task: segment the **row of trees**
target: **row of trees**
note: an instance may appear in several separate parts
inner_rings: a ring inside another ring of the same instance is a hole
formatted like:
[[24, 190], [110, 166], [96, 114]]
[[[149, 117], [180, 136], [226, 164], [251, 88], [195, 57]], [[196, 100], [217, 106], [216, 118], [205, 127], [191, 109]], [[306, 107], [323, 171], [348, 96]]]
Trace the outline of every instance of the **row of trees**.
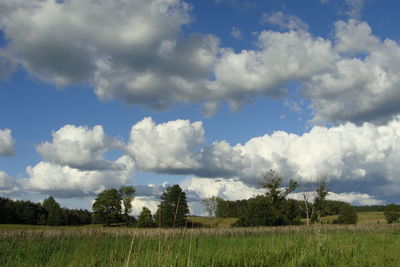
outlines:
[[322, 216], [334, 215], [339, 214], [339, 218], [333, 223], [349, 224], [353, 224], [357, 222], [357, 214], [355, 208], [344, 202], [326, 200], [328, 191], [326, 179], [322, 179], [318, 182], [314, 192], [302, 192], [303, 200], [301, 201], [290, 199], [286, 197], [298, 187], [297, 181], [290, 180], [287, 187], [282, 186], [282, 177], [276, 171], [271, 170], [265, 173], [263, 187], [267, 189], [265, 195], [257, 196], [246, 200], [228, 201], [215, 197], [213, 197], [203, 200], [203, 204], [210, 217], [234, 217], [239, 218], [236, 226], [271, 226], [301, 224], [300, 218], [306, 219], [306, 224], [320, 222]]
[[28, 201], [19, 200], [15, 201], [7, 198], [0, 197], [0, 223], [5, 224], [20, 224], [43, 225], [81, 225], [90, 224], [92, 221], [92, 216], [90, 212], [86, 210], [67, 209], [63, 208], [62, 209], [52, 196], [44, 200], [43, 203], [35, 203]]
[[98, 195], [92, 207], [94, 216], [94, 222], [109, 225], [113, 223], [118, 223], [124, 221], [128, 225], [135, 223], [136, 226], [141, 227], [181, 227], [187, 225], [188, 222], [186, 217], [189, 213], [189, 210], [185, 192], [181, 189], [179, 185], [174, 185], [167, 188], [161, 196], [161, 201], [154, 216], [152, 215], [150, 210], [146, 207], [143, 208], [136, 221], [130, 215], [132, 208], [132, 204], [131, 203], [134, 197], [135, 189], [130, 186], [122, 186], [119, 190], [113, 189], [109, 189], [105, 190]]
[[[0, 198], [0, 223], [36, 224], [49, 225], [78, 225], [94, 223], [101, 223], [106, 225], [117, 224], [134, 225], [138, 227], [173, 227], [194, 226], [187, 219], [189, 211], [185, 192], [177, 185], [173, 185], [165, 190], [161, 196], [161, 201], [154, 216], [148, 208], [144, 206], [136, 221], [131, 215], [135, 189], [131, 186], [121, 186], [118, 190], [114, 188], [105, 190], [97, 196], [92, 206], [93, 214], [86, 210], [71, 210], [62, 208], [52, 197], [47, 198], [41, 204], [28, 201], [15, 201], [5, 198]], [[344, 202], [326, 200], [328, 190], [326, 180], [319, 180], [314, 192], [308, 192], [302, 193], [303, 201], [288, 199], [288, 195], [295, 190], [298, 185], [296, 181], [290, 180], [288, 186], [282, 186], [283, 179], [279, 174], [271, 170], [264, 174], [264, 186], [266, 193], [246, 200], [230, 201], [215, 197], [204, 199], [203, 204], [210, 217], [232, 217], [239, 218], [235, 226], [270, 226], [303, 224], [300, 219], [304, 218], [307, 224], [312, 223], [320, 223], [323, 216], [340, 214], [332, 223], [345, 224], [355, 224], [357, 220], [357, 209]], [[400, 206], [392, 204], [385, 207], [384, 213], [388, 223], [393, 223], [398, 221], [400, 217]], [[364, 208], [369, 210], [382, 208], [380, 206]]]

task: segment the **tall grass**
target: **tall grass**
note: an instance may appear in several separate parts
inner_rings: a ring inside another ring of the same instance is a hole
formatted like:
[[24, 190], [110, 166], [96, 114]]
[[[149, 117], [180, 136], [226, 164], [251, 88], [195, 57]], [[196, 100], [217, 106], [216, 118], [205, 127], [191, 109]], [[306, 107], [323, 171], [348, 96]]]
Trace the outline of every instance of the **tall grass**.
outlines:
[[313, 227], [271, 227], [215, 229], [156, 229], [92, 228], [77, 227], [42, 229], [12, 229], [0, 230], [0, 266], [400, 266], [400, 225], [354, 226], [335, 226], [325, 225]]

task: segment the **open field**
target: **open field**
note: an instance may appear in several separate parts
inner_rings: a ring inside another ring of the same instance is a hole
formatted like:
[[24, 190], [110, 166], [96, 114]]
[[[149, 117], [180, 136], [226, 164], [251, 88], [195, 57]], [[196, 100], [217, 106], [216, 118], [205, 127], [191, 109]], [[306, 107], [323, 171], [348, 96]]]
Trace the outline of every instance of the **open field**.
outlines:
[[[357, 224], [362, 224], [360, 225], [367, 224], [386, 224], [386, 221], [383, 212], [357, 212], [358, 220]], [[330, 216], [322, 217], [321, 220], [324, 223], [331, 223], [339, 216], [335, 215]]]
[[194, 223], [203, 225], [204, 227], [219, 228], [228, 228], [238, 220], [237, 218], [218, 218], [200, 217], [188, 217], [190, 221]]
[[[189, 217], [190, 220], [195, 223], [199, 223], [206, 227], [213, 227], [222, 228], [231, 227], [231, 225], [237, 221], [237, 218], [218, 218], [196, 217]], [[358, 212], [358, 224], [386, 224], [386, 221], [383, 212]], [[323, 217], [322, 216], [321, 221], [326, 224], [331, 223], [339, 216], [335, 215], [329, 216]], [[306, 222], [303, 218], [301, 221]]]
[[364, 225], [352, 226], [319, 225], [313, 226], [240, 228], [160, 229], [146, 229], [91, 227], [83, 227], [11, 228], [3, 227], [0, 231], [0, 266], [400, 266], [400, 225]]

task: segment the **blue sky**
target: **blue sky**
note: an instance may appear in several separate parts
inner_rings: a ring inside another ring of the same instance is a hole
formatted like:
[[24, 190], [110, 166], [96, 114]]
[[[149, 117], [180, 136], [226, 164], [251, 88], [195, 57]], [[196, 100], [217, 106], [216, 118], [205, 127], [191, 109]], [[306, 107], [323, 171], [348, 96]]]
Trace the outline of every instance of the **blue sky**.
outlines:
[[39, 201], [51, 194], [66, 207], [89, 207], [95, 195], [105, 188], [129, 184], [137, 185], [136, 206], [146, 205], [155, 208], [160, 193], [167, 184], [179, 183], [188, 192], [193, 213], [201, 214], [200, 199], [214, 195], [230, 199], [246, 198], [259, 193], [262, 173], [272, 167], [287, 179], [296, 178], [308, 187], [321, 176], [326, 175], [330, 182], [331, 198], [347, 201], [357, 205], [399, 202], [400, 170], [396, 163], [400, 158], [400, 108], [397, 104], [400, 99], [399, 26], [397, 1], [357, 0], [262, 1], [216, 0], [192, 1], [169, 0], [101, 1], [88, 0], [44, 1], [18, 1], [0, 0], [0, 193], [5, 196]]

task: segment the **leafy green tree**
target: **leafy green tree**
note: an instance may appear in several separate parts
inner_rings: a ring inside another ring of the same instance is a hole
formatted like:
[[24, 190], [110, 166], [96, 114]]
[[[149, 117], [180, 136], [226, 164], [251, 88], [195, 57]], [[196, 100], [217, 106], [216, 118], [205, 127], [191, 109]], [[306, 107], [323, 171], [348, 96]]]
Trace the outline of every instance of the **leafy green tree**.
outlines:
[[390, 204], [388, 205], [387, 205], [384, 211], [384, 215], [386, 220], [388, 224], [391, 224], [399, 221], [400, 217], [400, 206], [395, 204]]
[[358, 220], [357, 212], [355, 208], [352, 206], [346, 203], [344, 204], [343, 204], [340, 210], [338, 218], [333, 221], [334, 224], [356, 224]]
[[103, 191], [96, 197], [95, 201], [92, 206], [94, 214], [94, 222], [98, 223], [102, 223], [106, 225], [111, 225], [109, 224], [117, 222], [120, 220], [121, 208], [121, 197], [118, 190], [114, 189], [108, 189]]
[[123, 215], [127, 226], [128, 226], [130, 221], [130, 217], [129, 214], [131, 213], [132, 209], [132, 202], [134, 198], [135, 191], [134, 187], [130, 186], [121, 186], [119, 190], [120, 197], [122, 198], [123, 208]]
[[207, 198], [202, 200], [202, 205], [204, 206], [204, 210], [208, 213], [209, 217], [216, 217], [216, 213], [218, 204], [218, 202], [223, 199], [221, 199], [215, 196], [211, 196], [213, 197]]
[[189, 213], [189, 209], [187, 203], [186, 196], [185, 192], [181, 189], [179, 185], [175, 185], [168, 187], [161, 197], [162, 202], [158, 205], [158, 209], [155, 216], [156, 218], [156, 223], [161, 227], [183, 227], [186, 223], [186, 217]]
[[156, 226], [152, 216], [151, 212], [147, 207], [143, 207], [143, 208], [141, 212], [138, 217], [137, 223], [137, 227], [143, 228], [147, 228], [154, 227]]
[[286, 188], [281, 186], [283, 179], [278, 173], [271, 169], [263, 175], [264, 180], [263, 187], [267, 189], [267, 191], [265, 195], [267, 199], [267, 203], [272, 210], [272, 214], [274, 214], [275, 219], [274, 225], [282, 225], [287, 224], [288, 219], [285, 213], [286, 202], [287, 195], [295, 190], [297, 186], [297, 182], [293, 180], [289, 180], [289, 184]]
[[224, 200], [218, 197], [217, 202], [216, 217], [222, 218], [226, 218], [230, 217], [233, 218], [237, 218], [241, 216], [245, 211], [247, 208], [247, 201], [249, 200], [240, 200], [232, 201]]
[[278, 219], [279, 215], [275, 211], [270, 205], [268, 205], [266, 196], [257, 196], [247, 200], [247, 207], [234, 226], [246, 227], [259, 226], [270, 226], [275, 225], [275, 223]]
[[51, 195], [50, 197], [44, 200], [42, 206], [47, 212], [48, 216], [47, 217], [46, 224], [55, 226], [58, 225], [62, 225], [64, 221], [64, 217], [63, 212], [60, 206]]

